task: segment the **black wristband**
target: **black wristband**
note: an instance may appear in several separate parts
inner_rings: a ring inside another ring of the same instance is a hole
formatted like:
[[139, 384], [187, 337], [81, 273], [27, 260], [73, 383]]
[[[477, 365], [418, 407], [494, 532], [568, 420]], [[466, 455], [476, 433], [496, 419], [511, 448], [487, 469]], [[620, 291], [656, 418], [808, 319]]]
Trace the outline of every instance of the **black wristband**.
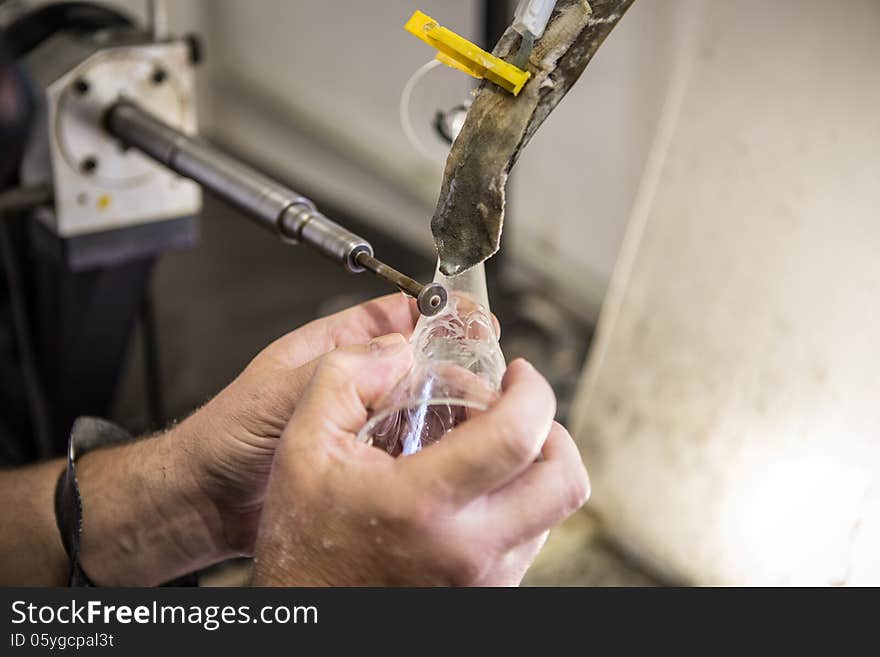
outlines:
[[71, 568], [69, 586], [95, 586], [82, 568], [79, 558], [83, 513], [82, 502], [78, 486], [75, 463], [79, 457], [96, 448], [121, 444], [131, 440], [131, 435], [120, 427], [106, 420], [92, 417], [80, 417], [75, 421], [70, 433], [67, 458], [67, 466], [58, 479], [55, 492], [55, 511], [56, 521], [64, 547], [69, 559]]

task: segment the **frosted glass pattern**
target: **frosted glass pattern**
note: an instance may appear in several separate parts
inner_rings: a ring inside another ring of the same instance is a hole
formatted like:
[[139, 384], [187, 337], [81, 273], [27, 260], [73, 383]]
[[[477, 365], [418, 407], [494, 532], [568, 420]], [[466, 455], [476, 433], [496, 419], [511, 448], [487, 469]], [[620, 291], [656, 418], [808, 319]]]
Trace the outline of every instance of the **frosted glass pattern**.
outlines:
[[434, 279], [447, 287], [449, 297], [446, 309], [432, 317], [422, 316], [418, 322], [411, 341], [415, 350], [414, 362], [410, 371], [376, 409], [358, 437], [395, 456], [414, 453], [436, 441], [460, 423], [486, 410], [497, 398], [506, 366], [498, 341], [498, 336], [488, 305], [484, 268], [480, 265], [456, 277], [446, 277], [438, 272]]

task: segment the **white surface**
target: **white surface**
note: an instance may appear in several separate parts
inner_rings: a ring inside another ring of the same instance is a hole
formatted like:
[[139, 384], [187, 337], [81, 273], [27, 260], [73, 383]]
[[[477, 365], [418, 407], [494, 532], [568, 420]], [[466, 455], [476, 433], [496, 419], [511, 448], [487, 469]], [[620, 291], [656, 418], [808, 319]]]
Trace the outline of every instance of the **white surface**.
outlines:
[[542, 36], [556, 3], [556, 0], [520, 0], [515, 11], [515, 19], [513, 25], [519, 34], [523, 34], [528, 30], [536, 39]]
[[[115, 139], [105, 135], [95, 114], [120, 97], [129, 98], [184, 132], [194, 133], [196, 129], [192, 72], [185, 45], [178, 42], [112, 50], [98, 54], [68, 73], [49, 88], [49, 121], [55, 135], [51, 149], [55, 199], [54, 228], [60, 235], [66, 237], [144, 223], [194, 215], [201, 210], [201, 190], [196, 184], [183, 179], [134, 150], [121, 151]], [[87, 98], [81, 98], [69, 86], [79, 77], [89, 80], [90, 88]], [[85, 157], [95, 157], [100, 165], [91, 176], [80, 171], [81, 163]], [[157, 88], [150, 77], [158, 65], [169, 72], [168, 80]]]
[[[24, 184], [54, 183], [55, 209], [44, 209], [37, 215], [59, 236], [68, 237], [195, 214], [201, 208], [201, 192], [195, 184], [184, 180], [133, 150], [121, 151], [118, 144], [100, 129], [100, 114], [119, 96], [130, 98], [188, 133], [195, 130], [192, 73], [188, 61], [186, 44], [175, 42], [99, 50], [93, 54], [93, 48], [62, 34], [54, 37], [28, 58], [27, 71], [45, 91], [35, 123], [34, 136], [22, 161], [21, 176]], [[167, 81], [157, 88], [150, 79], [157, 66], [169, 72]], [[72, 89], [72, 83], [81, 77], [90, 84], [88, 93], [81, 95]], [[81, 171], [82, 161], [94, 157], [98, 167], [91, 174]]]
[[718, 2], [708, 4], [691, 71], [678, 102], [670, 102], [605, 308], [578, 407], [576, 433], [593, 479], [593, 506], [618, 542], [671, 577], [699, 583], [750, 584], [880, 584], [880, 304], [880, 68], [880, 4], [854, 0], [831, 12], [820, 0]]
[[557, 295], [594, 318], [604, 296], [666, 96], [671, 76], [680, 51], [693, 3], [683, 0], [656, 2], [638, 0], [605, 41], [575, 87], [542, 126], [518, 162], [511, 177], [508, 213], [502, 247], [540, 276]]

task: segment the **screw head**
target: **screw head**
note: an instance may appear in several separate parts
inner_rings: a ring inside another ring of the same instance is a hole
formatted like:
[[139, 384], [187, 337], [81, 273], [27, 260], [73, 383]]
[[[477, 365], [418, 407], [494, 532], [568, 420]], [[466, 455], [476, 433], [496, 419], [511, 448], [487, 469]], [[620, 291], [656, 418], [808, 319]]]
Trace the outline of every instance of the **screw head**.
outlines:
[[88, 81], [83, 78], [78, 78], [73, 84], [73, 88], [76, 94], [82, 96], [88, 93], [90, 89], [90, 85]]
[[95, 172], [98, 166], [98, 161], [96, 157], [92, 156], [88, 156], [81, 161], [80, 168], [83, 174], [89, 175]]

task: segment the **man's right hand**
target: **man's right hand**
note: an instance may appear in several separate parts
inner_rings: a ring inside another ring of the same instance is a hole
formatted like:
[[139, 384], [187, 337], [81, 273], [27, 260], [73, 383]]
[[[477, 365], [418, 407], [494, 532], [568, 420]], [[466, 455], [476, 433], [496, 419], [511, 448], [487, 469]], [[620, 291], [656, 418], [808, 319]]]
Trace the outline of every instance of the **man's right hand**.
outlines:
[[255, 550], [254, 585], [517, 585], [543, 542], [548, 529], [578, 509], [589, 496], [589, 482], [577, 448], [563, 426], [553, 422], [555, 399], [549, 384], [525, 361], [514, 361], [507, 370], [501, 396], [491, 409], [456, 428], [439, 442], [414, 455], [395, 459], [384, 452], [356, 441], [355, 436], [368, 418], [368, 409], [382, 398], [408, 369], [413, 353], [402, 335], [388, 335], [363, 346], [340, 349], [324, 357], [284, 433], [274, 461]]

